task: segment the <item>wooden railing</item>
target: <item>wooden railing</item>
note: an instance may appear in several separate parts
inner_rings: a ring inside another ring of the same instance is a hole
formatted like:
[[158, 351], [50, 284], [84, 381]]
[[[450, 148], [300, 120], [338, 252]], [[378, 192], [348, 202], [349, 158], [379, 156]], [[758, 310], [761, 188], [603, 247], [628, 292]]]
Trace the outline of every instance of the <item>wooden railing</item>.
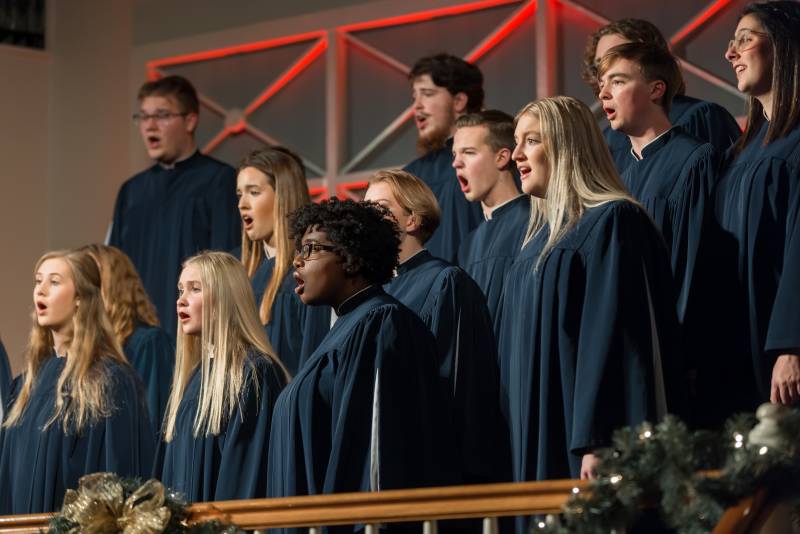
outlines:
[[[466, 518], [483, 518], [484, 534], [497, 533], [496, 518], [503, 516], [557, 514], [573, 492], [586, 490], [585, 482], [573, 480], [554, 480], [550, 481], [396, 490], [368, 493], [349, 493], [282, 498], [227, 501], [194, 504], [190, 508], [190, 521], [195, 522], [217, 519], [231, 522], [245, 530], [258, 530], [281, 527], [304, 527], [313, 528], [331, 525], [354, 524], [374, 525], [409, 521], [424, 522], [424, 531], [436, 532], [435, 521]], [[744, 501], [738, 506], [728, 510], [713, 534], [737, 534], [749, 532], [754, 518], [763, 514], [761, 509], [764, 499], [762, 495]], [[50, 514], [0, 516], [0, 533], [28, 533], [46, 530]]]

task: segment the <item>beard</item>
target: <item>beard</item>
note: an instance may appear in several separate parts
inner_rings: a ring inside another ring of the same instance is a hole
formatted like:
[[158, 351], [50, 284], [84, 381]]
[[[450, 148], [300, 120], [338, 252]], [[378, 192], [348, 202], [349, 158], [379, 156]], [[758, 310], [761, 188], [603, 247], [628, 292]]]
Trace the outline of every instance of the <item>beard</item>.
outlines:
[[451, 137], [451, 129], [456, 120], [455, 113], [451, 112], [450, 115], [443, 124], [424, 134], [419, 134], [416, 145], [418, 154], [422, 156], [431, 152], [444, 148], [448, 139]]

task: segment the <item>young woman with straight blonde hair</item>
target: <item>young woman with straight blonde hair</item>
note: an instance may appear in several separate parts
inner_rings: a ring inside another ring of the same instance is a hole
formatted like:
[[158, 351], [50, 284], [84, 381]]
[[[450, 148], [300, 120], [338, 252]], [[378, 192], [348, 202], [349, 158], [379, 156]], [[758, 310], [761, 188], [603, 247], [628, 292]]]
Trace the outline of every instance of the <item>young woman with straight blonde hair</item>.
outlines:
[[523, 191], [532, 197], [531, 216], [523, 249], [508, 274], [498, 326], [501, 376], [507, 396], [512, 442], [514, 477], [515, 481], [593, 476], [596, 462], [593, 450], [609, 445], [615, 428], [661, 418], [666, 412], [665, 376], [675, 363], [676, 351], [674, 346], [676, 319], [673, 283], [665, 244], [649, 216], [625, 191], [592, 113], [584, 104], [570, 97], [553, 97], [531, 102], [520, 111], [516, 119], [514, 159], [519, 169]]
[[100, 268], [103, 300], [114, 331], [126, 357], [144, 383], [151, 420], [160, 428], [168, 397], [174, 364], [174, 342], [164, 330], [160, 328], [154, 305], [150, 301], [134, 266], [125, 253], [115, 247], [93, 244], [83, 248], [94, 258]]
[[269, 147], [251, 152], [240, 162], [237, 179], [238, 208], [243, 222], [241, 258], [252, 284], [261, 322], [273, 347], [291, 374], [295, 374], [304, 360], [315, 349], [330, 327], [330, 317], [323, 310], [304, 306], [293, 290], [295, 285], [292, 275], [292, 262], [295, 253], [294, 244], [289, 237], [288, 215], [297, 208], [311, 202], [302, 163], [297, 155], [282, 147]]
[[163, 441], [154, 475], [166, 485], [184, 494], [190, 502], [262, 497], [266, 495], [267, 455], [273, 403], [287, 382], [288, 374], [273, 352], [260, 323], [249, 281], [242, 265], [235, 257], [223, 252], [206, 252], [185, 260], [178, 284], [177, 312], [179, 325], [174, 376], [163, 428]]
[[100, 471], [113, 472], [125, 477], [140, 477], [148, 475], [151, 469], [155, 444], [155, 430], [149, 418], [140, 380], [125, 358], [106, 314], [101, 294], [100, 272], [92, 256], [82, 251], [47, 252], [36, 264], [35, 271], [33, 324], [26, 356], [26, 369], [16, 382], [13, 401], [4, 421], [0, 469], [0, 514], [51, 512], [59, 508], [67, 488], [75, 488], [81, 475]]

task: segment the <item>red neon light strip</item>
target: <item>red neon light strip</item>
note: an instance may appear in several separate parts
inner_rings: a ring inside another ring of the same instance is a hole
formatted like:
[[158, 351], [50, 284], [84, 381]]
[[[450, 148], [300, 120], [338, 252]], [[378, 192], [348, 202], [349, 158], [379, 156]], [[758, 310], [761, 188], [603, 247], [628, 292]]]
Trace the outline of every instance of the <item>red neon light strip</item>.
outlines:
[[532, 16], [536, 10], [536, 1], [531, 1], [508, 21], [485, 40], [480, 48], [473, 51], [465, 60], [472, 64], [506, 38], [526, 20]]
[[321, 186], [319, 187], [309, 188], [309, 196], [316, 202], [329, 198], [328, 192], [328, 188], [325, 186]]
[[285, 72], [269, 87], [250, 104], [245, 109], [244, 114], [249, 115], [273, 96], [304, 70], [318, 57], [326, 50], [328, 45], [327, 38], [323, 37], [307, 52]]
[[353, 195], [348, 194], [349, 191], [360, 190], [366, 190], [369, 185], [369, 181], [361, 181], [344, 184], [340, 184], [336, 186], [337, 197], [343, 200], [347, 198], [353, 198]]
[[462, 14], [497, 6], [520, 2], [518, 0], [485, 0], [476, 2], [419, 12], [377, 20], [351, 24], [339, 27], [338, 30], [344, 32], [353, 32], [390, 26], [402, 25], [431, 20], [437, 18]]
[[146, 65], [149, 70], [179, 64], [216, 59], [239, 54], [249, 53], [300, 42], [307, 40], [324, 38], [327, 34], [323, 31], [316, 31], [301, 34], [282, 37], [269, 40], [250, 43], [228, 47], [166, 58], [150, 61]]
[[219, 133], [210, 141], [203, 147], [202, 152], [205, 154], [209, 154], [219, 146], [228, 136], [230, 132], [229, 128], [225, 128]]
[[731, 0], [717, 0], [704, 11], [688, 24], [684, 27], [670, 39], [670, 44], [673, 46], [685, 39], [687, 37], [704, 24], [726, 6], [731, 3]]

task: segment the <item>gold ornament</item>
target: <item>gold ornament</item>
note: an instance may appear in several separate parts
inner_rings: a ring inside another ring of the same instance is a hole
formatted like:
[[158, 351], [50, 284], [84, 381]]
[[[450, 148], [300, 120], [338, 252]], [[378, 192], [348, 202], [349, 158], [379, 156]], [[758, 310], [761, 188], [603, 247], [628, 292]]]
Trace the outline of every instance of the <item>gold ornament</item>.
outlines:
[[94, 534], [116, 533], [131, 534], [159, 534], [166, 528], [171, 515], [169, 509], [164, 506], [164, 486], [154, 478], [147, 481], [123, 501], [123, 488], [117, 477], [110, 473], [95, 473], [81, 477], [77, 491], [71, 490], [66, 491], [62, 513], [63, 517], [77, 524], [69, 533]]

